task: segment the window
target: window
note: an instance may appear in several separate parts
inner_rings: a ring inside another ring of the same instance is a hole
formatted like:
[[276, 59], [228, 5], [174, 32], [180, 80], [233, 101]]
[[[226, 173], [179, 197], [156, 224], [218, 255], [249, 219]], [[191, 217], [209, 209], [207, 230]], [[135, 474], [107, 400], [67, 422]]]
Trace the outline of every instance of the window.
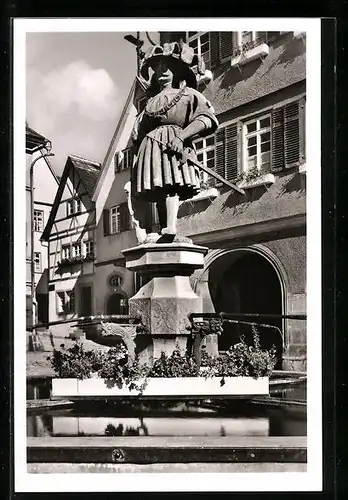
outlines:
[[243, 171], [245, 172], [253, 170], [257, 170], [264, 173], [270, 171], [271, 163], [271, 115], [269, 114], [252, 120], [245, 122], [243, 126]]
[[120, 232], [120, 206], [115, 206], [110, 209], [110, 234], [114, 234]]
[[[196, 152], [198, 161], [199, 161], [214, 171], [215, 163], [215, 139], [214, 135], [212, 135], [195, 141]], [[213, 183], [213, 179], [211, 179], [207, 173], [200, 170], [200, 178], [202, 183], [207, 183], [208, 181]]]
[[80, 199], [76, 198], [76, 199], [69, 200], [67, 203], [67, 215], [69, 216], [75, 214], [81, 213], [82, 209], [82, 204]]
[[[247, 118], [243, 121], [238, 120], [227, 125], [218, 127], [215, 136], [215, 171], [227, 180], [236, 181], [242, 175], [249, 172], [262, 174], [278, 172], [286, 168], [298, 167], [305, 162], [305, 97], [275, 107], [268, 112]], [[221, 185], [218, 181], [214, 181], [217, 187]]]
[[249, 43], [255, 41], [256, 37], [256, 32], [254, 31], [243, 31], [238, 33], [240, 33], [240, 45], [244, 46], [244, 45]]
[[117, 173], [123, 170], [125, 170], [132, 167], [133, 163], [134, 154], [130, 148], [127, 148], [115, 154], [115, 173]]
[[206, 69], [210, 69], [210, 40], [209, 33], [193, 32], [187, 32], [188, 43], [190, 47], [194, 49], [195, 54], [201, 56], [205, 64]]
[[147, 97], [145, 96], [141, 98], [140, 98], [137, 103], [137, 107], [138, 113], [141, 113], [145, 107], [147, 102]]
[[41, 257], [41, 253], [39, 252], [35, 252], [34, 255], [34, 269], [35, 273], [40, 273], [42, 272]]
[[68, 291], [63, 291], [57, 292], [57, 312], [61, 314], [64, 313], [74, 313], [76, 308], [75, 301], [75, 292], [72, 290]]
[[85, 244], [85, 256], [90, 256], [94, 254], [94, 241], [86, 241]]
[[34, 222], [33, 220], [34, 226], [34, 231], [41, 232], [43, 231], [44, 216], [44, 212], [40, 210], [34, 210]]
[[73, 257], [77, 257], [81, 256], [81, 243], [76, 243], [72, 245], [72, 253]]
[[69, 245], [65, 245], [63, 246], [62, 247], [62, 260], [69, 260], [71, 257], [71, 246]]
[[103, 212], [103, 220], [104, 236], [106, 236], [119, 233], [130, 229], [130, 220], [128, 206], [126, 202], [119, 205], [113, 207], [109, 209], [105, 209]]
[[112, 275], [109, 279], [109, 285], [114, 288], [119, 287], [122, 285], [122, 280], [121, 276], [117, 275]]

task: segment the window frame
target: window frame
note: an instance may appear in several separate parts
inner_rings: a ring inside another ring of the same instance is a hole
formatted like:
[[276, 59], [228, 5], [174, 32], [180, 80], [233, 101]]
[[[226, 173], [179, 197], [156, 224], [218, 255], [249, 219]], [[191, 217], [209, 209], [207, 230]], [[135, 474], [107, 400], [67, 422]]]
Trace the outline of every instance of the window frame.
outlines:
[[[41, 252], [34, 252], [34, 272], [37, 274], [41, 274], [42, 272], [42, 258]], [[36, 259], [38, 255], [38, 260], [36, 260]], [[37, 263], [39, 268], [38, 270], [37, 265]]]
[[141, 110], [140, 107], [140, 103], [144, 102], [145, 101], [146, 103], [147, 99], [148, 101], [147, 96], [142, 96], [144, 97], [139, 98], [137, 102], [137, 111], [139, 115], [143, 110], [145, 108], [146, 104], [145, 105]]
[[79, 197], [75, 197], [67, 201], [67, 216], [70, 217], [76, 215], [78, 215], [82, 213], [82, 201]]
[[[237, 34], [238, 46], [242, 48], [245, 43], [253, 43], [256, 41], [257, 37], [257, 32], [255, 31], [248, 31], [244, 32], [242, 31], [238, 31]], [[252, 38], [250, 42], [243, 42], [243, 33], [250, 33], [252, 34]], [[248, 48], [247, 50], [249, 50]]]
[[[76, 294], [74, 288], [69, 290], [60, 290], [56, 291], [56, 310], [58, 315], [75, 314], [76, 312]], [[69, 306], [67, 309], [67, 304]]]
[[[44, 226], [44, 211], [39, 209], [34, 209], [33, 220], [34, 233], [35, 232], [43, 232]], [[39, 215], [39, 217], [36, 216]]]
[[[72, 248], [71, 244], [62, 244], [61, 251], [61, 260], [68, 260], [72, 258]], [[66, 255], [66, 250], [68, 253], [68, 255]]]
[[[95, 250], [95, 244], [94, 240], [88, 240], [84, 241], [84, 256], [87, 257], [91, 255], [92, 254], [94, 254]], [[89, 251], [88, 249], [89, 247]]]
[[[272, 112], [266, 112], [242, 121], [242, 156], [241, 173], [246, 174], [256, 168], [259, 173], [262, 174], [270, 173], [272, 169]], [[268, 133], [270, 134], [269, 165], [267, 171], [260, 170], [262, 166], [261, 159], [261, 134]], [[256, 167], [248, 168], [248, 151], [247, 140], [252, 137], [256, 137], [256, 149], [257, 147], [256, 158], [257, 162]], [[265, 118], [269, 118], [269, 126], [262, 128], [258, 128], [259, 122]], [[254, 122], [257, 123], [256, 127], [256, 131], [251, 132], [247, 133], [247, 126]]]
[[134, 160], [134, 154], [132, 150], [132, 148], [128, 147], [116, 152], [114, 156], [114, 168], [115, 174], [123, 171], [132, 168]]
[[[109, 209], [109, 233], [110, 235], [119, 234], [121, 231], [121, 205], [115, 205]], [[115, 231], [113, 231], [113, 217], [115, 217]], [[115, 213], [112, 212], [115, 210]]]
[[[195, 53], [203, 59], [205, 66], [206, 69], [210, 69], [211, 65], [211, 49], [210, 32], [206, 31], [202, 31], [204, 32], [197, 32], [195, 35], [189, 36], [189, 32], [186, 32], [186, 40], [187, 44], [191, 47], [190, 42], [197, 40], [197, 50]], [[203, 53], [204, 54], [208, 53], [209, 54], [207, 59], [209, 60], [205, 61], [204, 55], [202, 55], [201, 48], [202, 44], [201, 41], [201, 37], [205, 35], [208, 35], [208, 42], [204, 42], [204, 43], [208, 43], [208, 47], [209, 47], [207, 51]]]
[[[214, 164], [213, 169], [215, 169], [215, 134], [210, 134], [210, 135], [202, 138], [196, 139], [194, 142], [196, 153], [197, 158], [199, 162], [198, 156], [201, 154], [203, 155], [203, 159], [202, 163], [206, 166], [208, 166], [208, 160], [207, 155], [210, 151], [214, 152], [213, 160]], [[206, 172], [200, 170], [199, 173], [201, 183], [207, 183], [210, 175]], [[203, 143], [203, 147], [197, 150], [197, 145], [198, 141]], [[207, 146], [207, 140], [213, 139], [213, 143]]]
[[[75, 242], [71, 244], [71, 250], [72, 258], [79, 257], [83, 256], [82, 255], [82, 247], [81, 242]], [[79, 250], [76, 254], [76, 250], [78, 248]]]

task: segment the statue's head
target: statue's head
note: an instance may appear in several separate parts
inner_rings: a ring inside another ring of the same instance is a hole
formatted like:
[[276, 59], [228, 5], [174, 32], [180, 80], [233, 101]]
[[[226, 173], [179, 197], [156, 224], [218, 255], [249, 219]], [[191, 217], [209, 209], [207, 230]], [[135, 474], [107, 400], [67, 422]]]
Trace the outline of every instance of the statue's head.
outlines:
[[[163, 84], [171, 83], [173, 87], [180, 88], [183, 82], [188, 86], [195, 89], [197, 88], [197, 81], [196, 74], [192, 68], [195, 67], [197, 73], [204, 74], [204, 62], [195, 55], [193, 49], [184, 43], [172, 42], [174, 43], [166, 43], [162, 46], [158, 45], [151, 47], [149, 51], [145, 55], [141, 65], [140, 74], [150, 85], [151, 93], [157, 93]], [[150, 68], [153, 72], [151, 77], [149, 72]]]

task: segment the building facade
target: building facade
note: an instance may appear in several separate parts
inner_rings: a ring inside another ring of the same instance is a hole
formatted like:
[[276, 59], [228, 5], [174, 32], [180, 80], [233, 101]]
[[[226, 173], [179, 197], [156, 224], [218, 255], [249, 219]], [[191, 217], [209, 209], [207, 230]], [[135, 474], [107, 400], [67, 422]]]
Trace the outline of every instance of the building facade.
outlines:
[[[238, 314], [306, 314], [306, 174], [305, 128], [306, 94], [305, 34], [290, 32], [186, 33], [189, 44], [200, 50], [214, 78], [201, 90], [211, 102], [219, 119], [219, 127], [214, 137], [199, 141], [196, 145], [201, 160], [206, 162], [219, 173], [245, 190], [244, 196], [211, 181], [219, 191], [219, 195], [212, 199], [186, 201], [180, 208], [179, 231], [188, 236], [196, 243], [209, 247], [204, 270], [197, 273], [193, 280], [197, 292], [204, 297], [205, 310]], [[266, 347], [276, 346], [279, 358], [278, 368], [301, 370], [306, 369], [306, 322], [298, 320], [284, 320], [270, 317], [265, 323], [277, 328], [259, 327], [262, 345]], [[250, 325], [232, 324], [226, 325], [219, 341], [219, 349], [224, 349], [242, 335], [251, 336]]]
[[[58, 186], [59, 181], [47, 157], [43, 155], [48, 154], [49, 140], [26, 125], [26, 244], [26, 323], [28, 327], [37, 322], [48, 322], [48, 245], [40, 240], [45, 226], [48, 220]], [[34, 297], [32, 297], [32, 274], [34, 278]], [[31, 201], [33, 195], [34, 209], [32, 218]], [[34, 264], [32, 273], [32, 243], [33, 247]], [[30, 181], [30, 170], [32, 170], [32, 185]], [[34, 313], [37, 321], [33, 321]]]
[[[47, 242], [49, 255], [49, 298], [48, 305], [50, 322], [73, 319], [94, 314], [96, 307], [96, 295], [94, 287], [94, 263], [96, 255], [95, 216], [94, 204], [91, 198], [100, 170], [100, 164], [74, 155], [69, 155], [67, 159], [50, 215], [41, 239]], [[56, 335], [65, 335], [67, 326], [63, 324], [51, 325], [50, 330]]]

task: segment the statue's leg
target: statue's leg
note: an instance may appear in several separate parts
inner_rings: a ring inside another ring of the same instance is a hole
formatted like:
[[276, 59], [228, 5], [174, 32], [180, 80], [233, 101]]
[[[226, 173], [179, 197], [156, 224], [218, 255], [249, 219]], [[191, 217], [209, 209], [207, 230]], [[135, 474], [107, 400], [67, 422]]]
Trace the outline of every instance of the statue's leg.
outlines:
[[178, 194], [173, 196], [167, 196], [166, 201], [167, 225], [161, 230], [162, 234], [169, 234], [176, 235], [177, 217], [179, 206], [179, 198]]

